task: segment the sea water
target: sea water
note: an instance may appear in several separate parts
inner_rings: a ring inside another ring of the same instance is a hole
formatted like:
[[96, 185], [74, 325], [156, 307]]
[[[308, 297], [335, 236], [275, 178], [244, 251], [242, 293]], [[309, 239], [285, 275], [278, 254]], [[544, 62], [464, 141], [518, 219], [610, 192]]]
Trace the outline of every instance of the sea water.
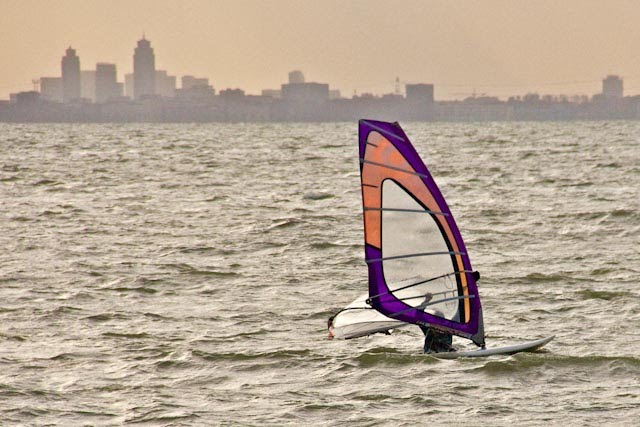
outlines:
[[640, 415], [640, 122], [480, 123], [407, 123], [402, 125], [435, 178], [459, 225], [474, 268], [482, 273], [479, 286], [489, 347], [553, 335], [557, 337], [540, 352], [478, 359], [440, 360], [421, 354], [423, 337], [418, 327], [349, 341], [326, 340], [326, 318], [366, 291], [356, 123], [302, 124], [0, 124], [0, 425], [479, 425], [635, 425]]

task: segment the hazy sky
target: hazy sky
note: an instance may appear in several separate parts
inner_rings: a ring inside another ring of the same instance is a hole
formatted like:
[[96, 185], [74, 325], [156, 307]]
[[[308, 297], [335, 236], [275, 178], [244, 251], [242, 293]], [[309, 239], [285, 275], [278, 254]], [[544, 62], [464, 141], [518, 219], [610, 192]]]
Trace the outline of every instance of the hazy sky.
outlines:
[[625, 79], [625, 94], [640, 94], [640, 0], [444, 0], [440, 1], [258, 0], [170, 0], [0, 0], [0, 99], [7, 99], [10, 92], [32, 89], [31, 78], [60, 75], [60, 59], [69, 44], [78, 50], [82, 69], [95, 69], [96, 62], [116, 62], [120, 81], [132, 68], [133, 49], [144, 31], [155, 50], [157, 67], [179, 77], [187, 73], [208, 78], [216, 90], [237, 86], [257, 95], [264, 88], [280, 88], [290, 70], [302, 69], [308, 81], [326, 82], [347, 96], [362, 92], [385, 93], [394, 90], [394, 81], [435, 83], [435, 99], [463, 98], [473, 91], [502, 97], [534, 91], [553, 94], [593, 94], [601, 90], [601, 79], [608, 74], [619, 74]]

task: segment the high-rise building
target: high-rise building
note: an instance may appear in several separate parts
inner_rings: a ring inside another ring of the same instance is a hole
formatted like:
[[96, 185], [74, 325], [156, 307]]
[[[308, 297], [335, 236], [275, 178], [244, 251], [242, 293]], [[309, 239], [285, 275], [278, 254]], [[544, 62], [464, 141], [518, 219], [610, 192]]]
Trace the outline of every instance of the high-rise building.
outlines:
[[96, 102], [95, 94], [96, 96], [96, 70], [81, 70], [81, 98], [89, 100]]
[[176, 90], [176, 97], [183, 99], [188, 99], [193, 101], [206, 102], [213, 100], [215, 95], [215, 91], [213, 87], [209, 85], [209, 81], [208, 78], [197, 78], [190, 75], [186, 75], [181, 78], [181, 89]]
[[[405, 87], [406, 97], [406, 101], [404, 105], [404, 111], [403, 116], [409, 120], [426, 120], [433, 117], [434, 109], [434, 84], [406, 84]], [[398, 97], [402, 95], [394, 95]]]
[[209, 82], [208, 78], [197, 78], [190, 75], [186, 75], [181, 78], [181, 88], [187, 90], [196, 87], [202, 86], [206, 87], [209, 86]]
[[125, 73], [124, 86], [124, 95], [128, 97], [133, 99], [134, 97], [134, 77], [133, 73], [127, 73], [126, 75]]
[[133, 91], [135, 99], [140, 99], [145, 96], [156, 95], [156, 89], [155, 57], [153, 49], [150, 45], [150, 42], [144, 37], [137, 42], [133, 57], [134, 61], [134, 84]]
[[322, 120], [326, 119], [329, 109], [329, 85], [325, 83], [304, 82], [300, 82], [301, 79], [294, 77], [290, 74], [288, 79], [294, 83], [281, 84], [281, 89], [283, 108], [288, 119], [295, 120]]
[[175, 96], [176, 84], [176, 77], [168, 75], [165, 70], [156, 70], [156, 93], [163, 97], [167, 97], [171, 98]]
[[290, 84], [300, 84], [305, 83], [304, 73], [303, 75], [302, 71], [296, 70], [295, 70], [288, 73], [289, 83]]
[[107, 63], [96, 63], [95, 86], [95, 98], [97, 103], [104, 103], [111, 99], [119, 97], [119, 90], [117, 80], [116, 65]]
[[124, 83], [120, 82], [116, 82], [117, 90], [118, 97], [123, 97], [124, 95]]
[[79, 99], [81, 94], [80, 62], [75, 50], [70, 47], [66, 50], [66, 54], [61, 61], [63, 95], [63, 102], [68, 102]]
[[434, 88], [433, 84], [406, 84], [405, 88], [406, 92], [406, 98], [408, 102], [418, 104], [425, 104], [429, 105], [434, 103]]
[[62, 79], [59, 77], [40, 77], [40, 90], [41, 98], [45, 100], [56, 102], [62, 102], [63, 96], [62, 83]]
[[602, 94], [604, 98], [609, 99], [623, 99], [623, 80], [619, 76], [615, 75], [608, 75], [602, 82]]

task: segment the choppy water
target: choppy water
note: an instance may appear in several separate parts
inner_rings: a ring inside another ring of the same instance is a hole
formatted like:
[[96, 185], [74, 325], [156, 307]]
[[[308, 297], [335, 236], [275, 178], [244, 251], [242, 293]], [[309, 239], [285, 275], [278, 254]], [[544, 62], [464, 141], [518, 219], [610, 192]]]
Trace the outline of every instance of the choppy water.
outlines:
[[445, 362], [421, 354], [422, 336], [418, 329], [349, 341], [326, 341], [326, 318], [366, 289], [357, 152], [357, 124], [111, 125], [0, 125], [0, 425], [116, 425], [134, 423], [153, 425], [634, 425], [640, 417], [640, 122], [587, 123], [430, 124], [405, 122], [404, 128], [427, 163], [457, 219], [475, 268], [482, 272], [480, 286], [489, 346], [556, 334], [545, 352]]

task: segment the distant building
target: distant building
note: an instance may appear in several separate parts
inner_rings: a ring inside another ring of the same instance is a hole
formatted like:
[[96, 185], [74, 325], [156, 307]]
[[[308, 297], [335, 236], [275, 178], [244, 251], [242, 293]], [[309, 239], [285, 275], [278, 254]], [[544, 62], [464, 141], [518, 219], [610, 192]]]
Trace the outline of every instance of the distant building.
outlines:
[[214, 100], [215, 96], [215, 90], [211, 86], [207, 85], [208, 86], [195, 86], [184, 89], [183, 88], [175, 90], [175, 97], [179, 99], [191, 101], [204, 102], [209, 102]]
[[331, 100], [340, 99], [342, 98], [340, 90], [334, 89], [329, 91], [329, 97]]
[[175, 91], [175, 96], [180, 99], [198, 102], [213, 102], [215, 95], [215, 91], [213, 87], [209, 85], [209, 81], [208, 78], [197, 78], [190, 75], [186, 75], [181, 78], [181, 88]]
[[226, 88], [228, 89], [221, 90], [219, 94], [220, 97], [225, 100], [236, 100], [234, 101], [242, 100], [245, 96], [245, 92], [241, 89], [235, 88], [237, 89]]
[[264, 97], [268, 97], [276, 99], [280, 99], [282, 97], [282, 93], [281, 90], [273, 89], [263, 89], [260, 94]]
[[41, 98], [39, 92], [33, 91], [27, 91], [23, 92], [19, 92], [15, 94], [12, 94], [12, 101], [17, 104], [23, 106], [32, 106], [39, 103]]
[[119, 88], [117, 80], [116, 66], [115, 64], [101, 63], [96, 64], [95, 85], [95, 101], [98, 103], [104, 103], [112, 99], [118, 98], [121, 94], [119, 92]]
[[194, 87], [202, 86], [209, 87], [209, 82], [208, 78], [197, 78], [193, 76], [189, 75], [184, 75], [181, 80], [181, 89], [190, 89]]
[[155, 57], [153, 49], [150, 45], [150, 42], [144, 37], [137, 42], [133, 57], [134, 61], [134, 82], [133, 91], [135, 99], [140, 99], [144, 97], [156, 94], [156, 88]]
[[329, 111], [329, 85], [324, 83], [313, 83], [290, 83], [281, 85], [282, 99], [282, 117], [288, 120], [308, 121], [306, 120], [317, 121], [327, 120]]
[[96, 70], [81, 70], [81, 98], [89, 100], [95, 103], [96, 99]]
[[602, 94], [605, 99], [623, 99], [623, 80], [619, 76], [613, 75], [608, 75], [602, 82]]
[[409, 103], [420, 103], [433, 104], [434, 100], [434, 88], [433, 84], [406, 84], [405, 88], [406, 94], [406, 98]]
[[322, 83], [290, 83], [288, 84], [283, 84], [281, 87], [282, 96], [283, 100], [292, 102], [309, 103], [314, 104], [320, 102], [325, 102], [329, 100], [329, 85]]
[[48, 101], [57, 102], [63, 102], [63, 94], [62, 81], [61, 77], [41, 77], [40, 80], [40, 90], [41, 98]]
[[304, 73], [303, 75], [302, 71], [296, 70], [289, 72], [288, 75], [289, 81], [288, 79], [289, 84], [301, 84], [305, 83]]
[[176, 77], [168, 75], [165, 70], [156, 70], [156, 93], [163, 97], [167, 97], [171, 98], [175, 96], [176, 84]]
[[134, 77], [133, 73], [127, 73], [129, 74], [125, 74], [124, 81], [124, 95], [131, 98], [132, 100], [134, 97]]
[[434, 112], [434, 86], [431, 84], [405, 84], [406, 101], [403, 116], [410, 120], [431, 120]]
[[117, 82], [117, 87], [118, 97], [123, 97], [124, 95], [124, 84], [121, 82]]
[[81, 96], [81, 87], [80, 62], [75, 50], [70, 47], [66, 50], [66, 55], [62, 57], [61, 64], [63, 95], [63, 102], [70, 102], [79, 99]]

